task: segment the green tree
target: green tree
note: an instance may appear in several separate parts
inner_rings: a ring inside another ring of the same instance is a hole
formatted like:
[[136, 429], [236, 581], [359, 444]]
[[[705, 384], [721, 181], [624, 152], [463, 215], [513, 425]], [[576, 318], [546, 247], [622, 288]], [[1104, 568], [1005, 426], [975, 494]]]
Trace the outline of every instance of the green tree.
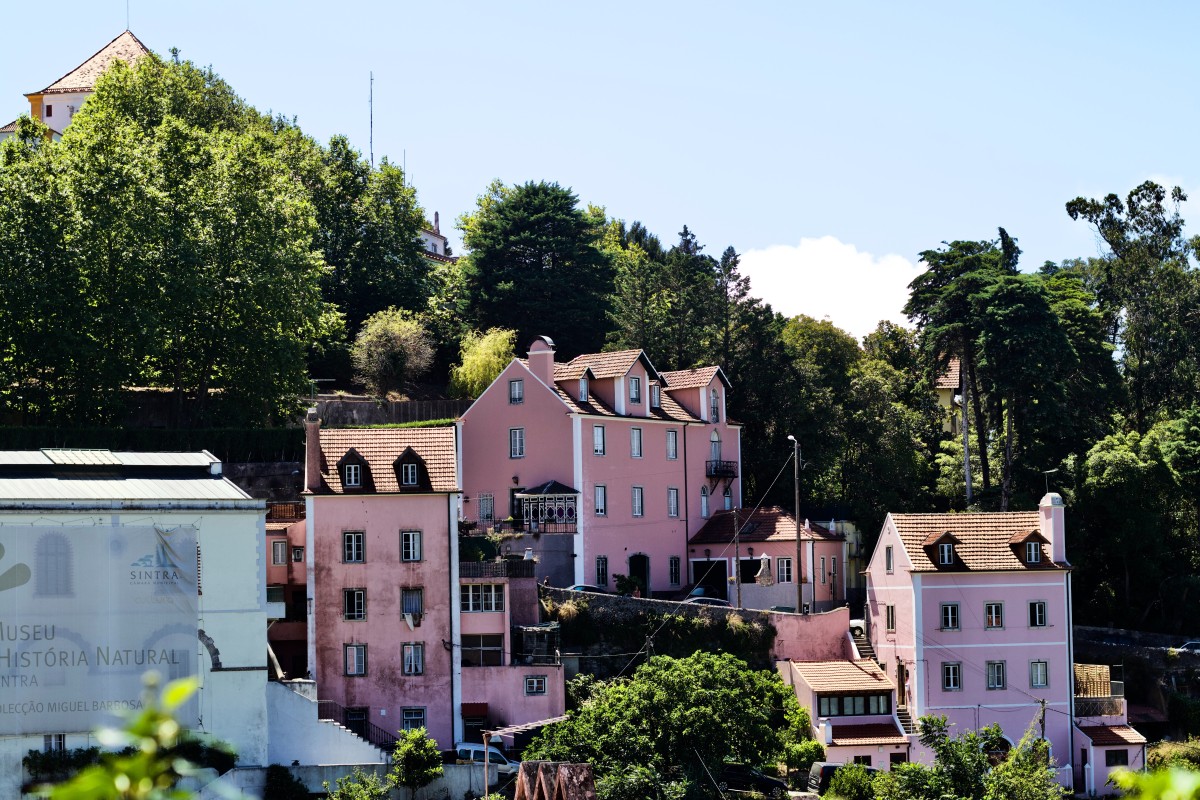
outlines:
[[442, 758], [436, 742], [429, 737], [424, 727], [399, 732], [399, 737], [392, 753], [392, 766], [389, 772], [389, 779], [392, 785], [408, 787], [410, 798], [414, 797], [417, 790], [424, 787], [443, 774]]
[[366, 772], [356, 765], [351, 775], [340, 777], [332, 788], [328, 781], [323, 782], [328, 800], [387, 800], [391, 793], [392, 785], [390, 781], [372, 772]]
[[356, 378], [366, 386], [369, 392], [378, 397], [386, 397], [390, 391], [399, 391], [407, 384], [424, 374], [432, 362], [434, 353], [432, 341], [421, 323], [411, 313], [391, 308], [368, 317], [350, 349]]
[[482, 393], [508, 365], [514, 357], [516, 331], [494, 328], [483, 333], [469, 332], [464, 336], [461, 345], [461, 361], [451, 369], [450, 393], [455, 397], [478, 398]]
[[983, 800], [1061, 800], [1067, 791], [1056, 782], [1054, 761], [1050, 756], [1048, 742], [1035, 736], [1030, 728], [999, 764], [989, 771], [984, 780], [985, 788]]
[[862, 764], [846, 764], [836, 769], [831, 779], [827, 797], [834, 797], [843, 800], [871, 800], [874, 796], [872, 785], [872, 776]]
[[944, 775], [934, 768], [915, 762], [907, 762], [901, 764], [893, 765], [889, 771], [882, 772], [874, 778], [872, 787], [876, 800], [942, 800], [946, 798], [955, 797]]
[[946, 716], [924, 716], [919, 719], [919, 737], [922, 744], [932, 750], [935, 756], [935, 768], [944, 778], [952, 796], [959, 798], [983, 798], [985, 791], [985, 779], [990, 767], [993, 754], [1002, 751], [1005, 745], [1001, 728], [994, 724], [975, 731], [966, 731], [956, 736], [950, 736]]

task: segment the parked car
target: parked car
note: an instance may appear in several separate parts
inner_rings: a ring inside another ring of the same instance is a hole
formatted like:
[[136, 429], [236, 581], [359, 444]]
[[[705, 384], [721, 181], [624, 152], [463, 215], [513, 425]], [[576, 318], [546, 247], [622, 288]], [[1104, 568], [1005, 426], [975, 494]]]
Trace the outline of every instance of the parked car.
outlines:
[[732, 607], [732, 604], [728, 601], [720, 598], [700, 596], [693, 596], [684, 601], [687, 604], [727, 607]]
[[[827, 792], [834, 773], [845, 764], [840, 763], [822, 762], [814, 762], [810, 768], [807, 790], [822, 796]], [[871, 767], [866, 767], [867, 771], [872, 774], [878, 773], [878, 769]]]
[[584, 584], [576, 584], [567, 588], [571, 591], [584, 592], [602, 594], [610, 594], [608, 589], [596, 585]]
[[519, 770], [521, 762], [511, 760], [507, 757], [497, 748], [493, 746], [486, 747], [479, 743], [458, 742], [455, 746], [455, 753], [457, 760], [481, 764], [485, 761], [484, 751], [487, 750], [487, 757], [489, 764], [495, 765], [499, 774], [504, 775], [515, 775]]
[[722, 793], [727, 791], [736, 792], [756, 792], [776, 800], [782, 800], [789, 796], [786, 783], [779, 779], [767, 776], [760, 771], [746, 765], [738, 764], [725, 764], [717, 776], [718, 787]]
[[1200, 641], [1189, 641], [1175, 649], [1182, 651], [1187, 651], [1200, 653]]

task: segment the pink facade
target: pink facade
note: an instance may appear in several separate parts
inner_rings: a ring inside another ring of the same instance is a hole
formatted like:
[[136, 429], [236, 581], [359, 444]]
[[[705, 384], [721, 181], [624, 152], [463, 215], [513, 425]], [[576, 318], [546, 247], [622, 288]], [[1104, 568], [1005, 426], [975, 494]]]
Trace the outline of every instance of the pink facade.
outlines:
[[[541, 569], [558, 584], [583, 583], [613, 586], [618, 573], [634, 577], [651, 593], [668, 594], [681, 590], [690, 580], [687, 569], [687, 540], [717, 509], [740, 504], [740, 427], [725, 418], [726, 379], [717, 367], [659, 374], [640, 350], [579, 356], [567, 364], [555, 363], [553, 345], [542, 336], [531, 345], [528, 359], [513, 361], [460, 419], [465, 516], [481, 528], [541, 537], [570, 537], [570, 565], [562, 574], [551, 574], [549, 557], [543, 557]], [[546, 544], [535, 539], [519, 544], [539, 549]]]
[[289, 678], [304, 678], [308, 672], [307, 647], [307, 574], [305, 550], [306, 528], [303, 502], [268, 503], [266, 527], [268, 556], [266, 574], [269, 613], [268, 642], [280, 670]]

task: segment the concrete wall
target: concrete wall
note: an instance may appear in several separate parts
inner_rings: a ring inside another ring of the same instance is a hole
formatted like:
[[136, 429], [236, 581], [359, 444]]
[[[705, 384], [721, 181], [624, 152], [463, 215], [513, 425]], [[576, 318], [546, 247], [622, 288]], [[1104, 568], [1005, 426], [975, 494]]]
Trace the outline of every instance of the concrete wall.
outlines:
[[333, 722], [317, 720], [317, 703], [293, 691], [284, 684], [270, 681], [267, 685], [267, 701], [269, 732], [268, 763], [290, 764], [297, 760], [303, 765], [357, 763], [364, 764], [379, 763], [385, 760], [385, 754], [377, 748]]
[[[415, 800], [459, 800], [464, 797], [483, 795], [483, 765], [443, 764], [444, 776], [415, 793]], [[291, 774], [303, 783], [310, 793], [323, 794], [325, 781], [333, 788], [339, 778], [352, 775], [357, 765], [364, 772], [386, 775], [388, 765], [370, 765], [340, 764], [315, 766], [289, 767]], [[197, 795], [197, 800], [223, 800], [227, 795], [222, 792], [227, 788], [235, 788], [255, 798], [261, 798], [266, 779], [266, 768], [237, 768], [206, 787]], [[408, 789], [395, 789], [390, 796], [396, 800], [409, 800]], [[490, 784], [494, 786], [498, 780], [497, 770], [493, 765], [489, 770]]]
[[848, 639], [849, 622], [849, 609], [842, 607], [828, 612], [808, 614], [768, 613], [767, 617], [777, 631], [774, 652], [776, 658], [803, 661], [840, 660], [852, 657]]

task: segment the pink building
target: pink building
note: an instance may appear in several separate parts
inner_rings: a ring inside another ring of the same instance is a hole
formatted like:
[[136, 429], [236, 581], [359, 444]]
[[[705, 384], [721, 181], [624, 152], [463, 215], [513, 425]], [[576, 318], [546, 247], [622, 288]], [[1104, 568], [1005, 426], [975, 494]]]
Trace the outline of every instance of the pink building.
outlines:
[[725, 409], [728, 381], [718, 366], [659, 374], [641, 350], [582, 355], [565, 364], [554, 362], [554, 344], [544, 336], [533, 341], [526, 359], [514, 359], [459, 420], [466, 517], [484, 529], [514, 534], [513, 549], [532, 548], [540, 556], [539, 575], [558, 585], [582, 583], [613, 587], [616, 574], [629, 575], [650, 593], [673, 594], [693, 580], [687, 571], [688, 540], [716, 511], [740, 505], [740, 426], [727, 420]]
[[272, 666], [288, 678], [304, 678], [308, 672], [307, 631], [307, 572], [305, 552], [306, 528], [304, 502], [268, 502], [265, 522], [268, 558], [266, 570], [268, 621], [268, 644], [275, 662]]
[[536, 721], [562, 714], [565, 701], [564, 679], [552, 641], [556, 632], [537, 626], [537, 593], [531, 566], [519, 560], [458, 564], [460, 493], [455, 428], [371, 429], [322, 429], [310, 413], [306, 472], [308, 589], [312, 612], [309, 616], [309, 657], [325, 717], [338, 719], [370, 741], [384, 745], [397, 730], [424, 726], [444, 750], [481, 730]]
[[740, 589], [742, 608], [789, 610], [807, 607], [809, 611], [824, 611], [845, 603], [847, 584], [847, 544], [845, 536], [805, 520], [797, 547], [796, 519], [778, 506], [769, 506], [754, 510], [719, 511], [712, 516], [688, 542], [688, 562], [694, 583], [705, 588], [705, 594], [736, 601]]

